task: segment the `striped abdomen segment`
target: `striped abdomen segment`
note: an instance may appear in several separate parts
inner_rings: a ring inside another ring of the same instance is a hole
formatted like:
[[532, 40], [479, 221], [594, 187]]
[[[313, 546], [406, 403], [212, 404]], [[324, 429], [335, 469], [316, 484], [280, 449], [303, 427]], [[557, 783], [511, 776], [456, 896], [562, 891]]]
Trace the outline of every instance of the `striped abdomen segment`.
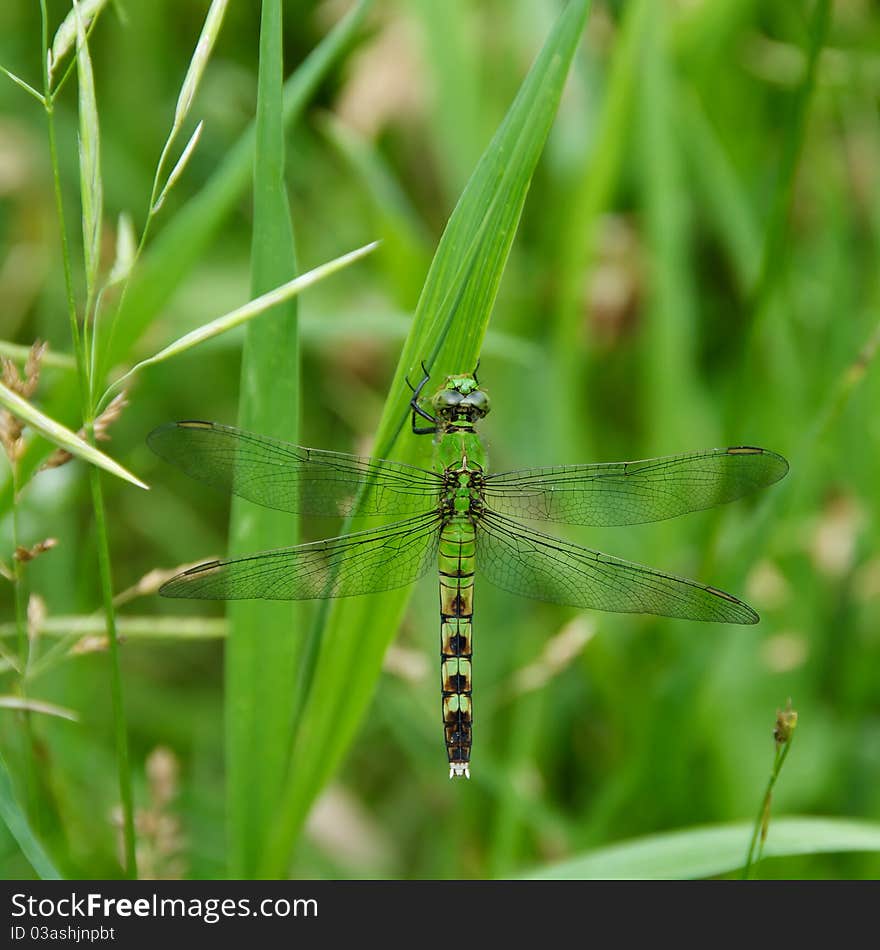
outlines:
[[467, 518], [453, 517], [441, 530], [439, 547], [442, 703], [445, 737], [451, 777], [463, 775], [469, 778], [469, 763], [472, 740], [472, 694], [471, 675], [475, 537], [474, 527]]

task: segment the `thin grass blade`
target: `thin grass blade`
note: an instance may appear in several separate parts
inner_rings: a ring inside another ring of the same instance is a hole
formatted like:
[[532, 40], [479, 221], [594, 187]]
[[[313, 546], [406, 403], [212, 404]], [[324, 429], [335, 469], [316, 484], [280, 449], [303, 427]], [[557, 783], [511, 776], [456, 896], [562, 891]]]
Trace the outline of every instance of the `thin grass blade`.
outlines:
[[73, 47], [77, 41], [78, 31], [78, 19], [87, 28], [95, 18], [107, 4], [109, 0], [82, 0], [82, 2], [74, 3], [71, 9], [56, 31], [50, 51], [49, 62], [49, 73], [50, 83], [60, 62]]
[[200, 121], [196, 127], [168, 178], [151, 209], [151, 214], [157, 213], [161, 208], [167, 196], [185, 169], [199, 141], [203, 128], [204, 122]]
[[156, 167], [149, 212], [150, 218], [160, 209], [168, 192], [184, 168], [199, 138], [202, 126], [200, 122], [164, 185], [160, 186], [166, 162], [179, 133], [187, 118], [223, 22], [228, 0], [212, 0], [179, 94], [171, 127]]
[[41, 104], [45, 105], [45, 97], [25, 81], [0, 64], [0, 72], [2, 72], [14, 83], [38, 100]]
[[100, 140], [98, 114], [92, 66], [84, 22], [78, 3], [74, 0], [73, 11], [76, 25], [78, 86], [80, 187], [82, 207], [83, 235], [87, 297], [89, 302], [93, 301], [96, 290], [100, 256], [103, 195], [100, 161]]
[[43, 413], [0, 382], [0, 405], [52, 443], [78, 457], [106, 471], [143, 489], [148, 489], [147, 485], [110, 458], [89, 444], [73, 432]]
[[168, 142], [170, 144], [185, 121], [190, 110], [221, 27], [229, 0], [212, 0], [212, 1], [187, 72], [183, 81], [176, 105], [172, 129]]
[[178, 355], [206, 341], [229, 331], [292, 299], [304, 290], [361, 258], [376, 248], [377, 243], [373, 242], [313, 269], [263, 294], [244, 305], [186, 334], [149, 358], [139, 362], [109, 387], [101, 402], [105, 402], [108, 394], [145, 367], [159, 363]]
[[11, 778], [5, 761], [0, 754], [0, 816], [31, 866], [42, 880], [61, 880], [62, 876], [32, 830], [30, 824], [15, 795]]
[[75, 722], [79, 720], [79, 714], [72, 710], [50, 703], [34, 699], [11, 695], [0, 696], [0, 708], [23, 710], [51, 716]]
[[[216, 639], [226, 637], [226, 620], [222, 618], [159, 616], [119, 616], [117, 620], [118, 633], [125, 638], [152, 639]], [[38, 635], [56, 638], [96, 636], [103, 638], [107, 631], [106, 618], [102, 615], [93, 614], [89, 615], [67, 615], [51, 616], [42, 621], [37, 628]], [[0, 638], [8, 638], [16, 635], [17, 630], [15, 622], [0, 623]], [[103, 641], [94, 645], [95, 649], [103, 648]]]
[[116, 248], [115, 257], [108, 281], [110, 285], [120, 282], [128, 277], [135, 262], [137, 242], [133, 224], [130, 215], [123, 211], [118, 217]]

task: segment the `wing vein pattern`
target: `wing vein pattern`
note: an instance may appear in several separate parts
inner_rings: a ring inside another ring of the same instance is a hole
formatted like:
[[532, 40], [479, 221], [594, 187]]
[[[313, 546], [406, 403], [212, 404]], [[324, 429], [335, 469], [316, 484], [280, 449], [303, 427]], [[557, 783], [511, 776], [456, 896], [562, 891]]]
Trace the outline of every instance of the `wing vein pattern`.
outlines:
[[403, 521], [342, 536], [239, 558], [207, 562], [178, 575], [159, 588], [162, 595], [172, 597], [224, 600], [249, 599], [282, 600], [346, 597], [388, 590], [410, 584], [436, 565], [440, 518], [436, 511]]
[[437, 473], [401, 463], [303, 447], [230, 427], [208, 422], [178, 422], [159, 427], [148, 436], [149, 446], [161, 457], [194, 478], [214, 488], [227, 491], [268, 508], [304, 514], [340, 516], [412, 515], [435, 509], [444, 480]]
[[477, 568], [485, 578], [502, 589], [524, 596], [550, 602], [606, 611], [644, 613], [693, 620], [749, 624], [757, 622], [758, 616], [749, 606], [723, 591], [554, 538], [490, 511], [485, 511], [477, 523]]
[[488, 506], [501, 514], [553, 522], [599, 526], [616, 526], [652, 522], [730, 502], [771, 484], [783, 477], [789, 468], [784, 458], [765, 449], [740, 446], [640, 461], [565, 466], [490, 474], [485, 478], [484, 497]]

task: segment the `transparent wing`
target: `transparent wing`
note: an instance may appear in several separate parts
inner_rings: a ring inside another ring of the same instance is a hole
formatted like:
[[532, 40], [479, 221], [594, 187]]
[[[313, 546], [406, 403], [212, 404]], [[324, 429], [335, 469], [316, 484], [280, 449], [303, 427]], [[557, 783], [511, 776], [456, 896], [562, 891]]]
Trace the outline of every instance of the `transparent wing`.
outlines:
[[253, 599], [282, 600], [345, 597], [387, 590], [407, 585], [422, 576], [436, 560], [439, 531], [439, 517], [432, 513], [390, 525], [329, 539], [234, 559], [208, 562], [177, 575], [160, 588], [160, 594], [167, 597], [221, 600]]
[[358, 497], [357, 515], [409, 515], [435, 509], [443, 479], [434, 472], [394, 462], [302, 447], [211, 422], [187, 421], [166, 424], [154, 430], [146, 439], [154, 452], [192, 477], [215, 488], [231, 492], [268, 508], [307, 514], [346, 516], [353, 513]]
[[477, 568], [487, 580], [507, 591], [545, 601], [607, 611], [646, 613], [693, 620], [748, 624], [757, 622], [758, 616], [750, 607], [725, 592], [553, 538], [492, 512], [484, 512], [478, 523], [476, 548]]
[[508, 472], [486, 476], [484, 492], [485, 500], [492, 509], [503, 514], [558, 522], [596, 526], [628, 525], [656, 521], [730, 502], [779, 480], [788, 472], [788, 463], [784, 458], [766, 449], [745, 446], [709, 450], [697, 453], [630, 462], [578, 465]]

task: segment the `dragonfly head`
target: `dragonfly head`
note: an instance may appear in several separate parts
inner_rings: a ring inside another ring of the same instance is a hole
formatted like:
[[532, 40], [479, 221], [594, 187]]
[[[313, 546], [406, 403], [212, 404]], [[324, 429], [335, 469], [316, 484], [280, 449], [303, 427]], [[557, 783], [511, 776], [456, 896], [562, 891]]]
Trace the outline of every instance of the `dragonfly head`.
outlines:
[[448, 376], [443, 387], [436, 392], [431, 401], [431, 406], [440, 421], [451, 424], [464, 422], [472, 423], [484, 417], [490, 410], [489, 396], [480, 386], [473, 374]]

